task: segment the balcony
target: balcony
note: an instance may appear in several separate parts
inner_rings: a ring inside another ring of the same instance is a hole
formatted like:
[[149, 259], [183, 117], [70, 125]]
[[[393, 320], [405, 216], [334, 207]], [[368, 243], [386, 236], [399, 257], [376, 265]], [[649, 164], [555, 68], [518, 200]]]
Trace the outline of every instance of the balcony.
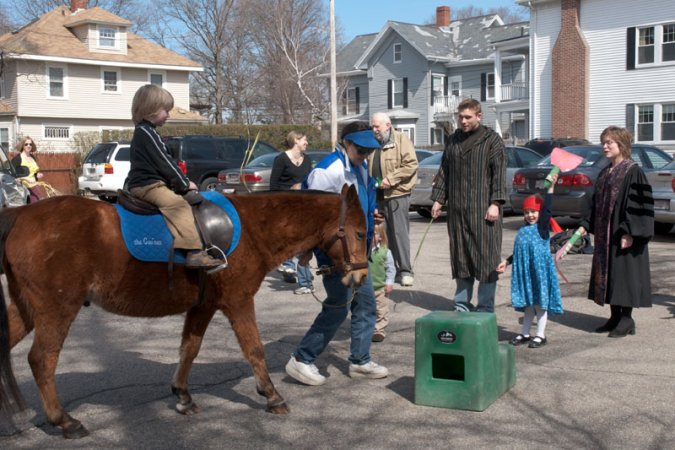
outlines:
[[433, 120], [441, 122], [451, 122], [454, 126], [456, 117], [455, 114], [460, 100], [459, 96], [437, 96], [434, 98], [433, 115]]
[[501, 87], [501, 102], [514, 101], [525, 100], [529, 99], [529, 82], [515, 82], [508, 84], [503, 84]]

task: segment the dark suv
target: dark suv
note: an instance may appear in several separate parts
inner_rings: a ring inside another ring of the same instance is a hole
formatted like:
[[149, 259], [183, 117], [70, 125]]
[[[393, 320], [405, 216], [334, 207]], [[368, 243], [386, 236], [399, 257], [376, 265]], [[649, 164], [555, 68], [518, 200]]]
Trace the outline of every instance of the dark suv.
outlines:
[[564, 137], [566, 138], [537, 138], [529, 141], [523, 146], [533, 150], [542, 156], [546, 156], [550, 154], [555, 147], [561, 148], [574, 145], [587, 145], [591, 144], [588, 140], [581, 138]]
[[[171, 137], [166, 139], [166, 145], [169, 152], [185, 172], [190, 180], [197, 184], [199, 191], [214, 190], [218, 181], [217, 177], [219, 171], [241, 167], [249, 158], [247, 154], [247, 149], [253, 146], [254, 141], [243, 137], [233, 137], [198, 135], [189, 135], [182, 137]], [[267, 153], [279, 153], [276, 148], [267, 143], [258, 141], [250, 154], [250, 160]]]

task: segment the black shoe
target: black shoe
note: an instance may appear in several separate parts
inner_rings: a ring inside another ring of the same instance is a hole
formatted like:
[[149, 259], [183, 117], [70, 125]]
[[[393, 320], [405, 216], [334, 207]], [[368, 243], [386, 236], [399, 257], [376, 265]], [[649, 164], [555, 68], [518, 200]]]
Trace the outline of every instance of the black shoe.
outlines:
[[530, 342], [528, 346], [528, 348], [538, 348], [542, 346], [546, 345], [547, 341], [546, 337], [535, 336]]
[[454, 302], [454, 306], [451, 307], [451, 310], [463, 312], [471, 312], [475, 311], [475, 308], [471, 303], [467, 302]]
[[605, 324], [600, 327], [596, 328], [595, 331], [597, 333], [601, 333], [610, 332], [614, 330], [617, 326], [620, 320], [620, 316], [619, 318], [614, 318], [610, 317], [610, 318]]
[[608, 336], [614, 338], [624, 337], [629, 334], [635, 335], [636, 331], [636, 327], [635, 323], [633, 319], [628, 317], [622, 317], [620, 321], [616, 327], [610, 332]]
[[531, 340], [531, 339], [530, 335], [526, 336], [522, 334], [518, 334], [518, 335], [511, 339], [509, 343], [512, 345], [517, 346], [522, 345]]

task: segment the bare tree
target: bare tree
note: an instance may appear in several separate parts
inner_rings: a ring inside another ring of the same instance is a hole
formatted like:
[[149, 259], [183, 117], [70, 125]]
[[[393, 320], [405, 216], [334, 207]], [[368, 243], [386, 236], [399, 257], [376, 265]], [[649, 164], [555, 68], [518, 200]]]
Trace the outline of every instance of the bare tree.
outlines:
[[6, 12], [6, 8], [4, 4], [0, 8], [0, 36], [10, 31], [14, 28], [12, 22]]
[[[493, 8], [483, 8], [471, 5], [465, 7], [451, 10], [453, 20], [458, 20], [492, 14], [498, 14], [503, 21], [507, 24], [527, 21], [529, 17], [529, 8], [522, 6], [510, 7], [504, 6]], [[425, 22], [428, 24], [433, 26], [436, 22], [436, 16], [434, 15]]]
[[269, 107], [274, 109], [269, 111], [271, 120], [284, 123], [310, 123], [326, 111], [325, 97], [326, 81], [317, 77], [320, 71], [325, 69], [329, 51], [329, 30], [327, 16], [322, 3], [314, 0], [250, 0], [248, 4], [252, 21], [259, 25], [253, 37], [260, 55], [262, 77], [265, 81], [261, 87], [266, 94], [265, 98]]

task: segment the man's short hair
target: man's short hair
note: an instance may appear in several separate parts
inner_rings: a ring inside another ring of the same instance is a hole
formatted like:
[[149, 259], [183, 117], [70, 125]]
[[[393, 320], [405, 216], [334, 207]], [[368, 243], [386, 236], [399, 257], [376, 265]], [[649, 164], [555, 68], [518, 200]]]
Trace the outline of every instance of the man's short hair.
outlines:
[[472, 110], [474, 113], [478, 114], [482, 113], [481, 104], [479, 101], [472, 98], [467, 98], [460, 102], [457, 108], [458, 112], [468, 109]]
[[372, 117], [371, 121], [374, 120], [378, 119], [387, 124], [391, 125], [391, 120], [387, 113], [381, 112], [377, 112], [372, 115]]

